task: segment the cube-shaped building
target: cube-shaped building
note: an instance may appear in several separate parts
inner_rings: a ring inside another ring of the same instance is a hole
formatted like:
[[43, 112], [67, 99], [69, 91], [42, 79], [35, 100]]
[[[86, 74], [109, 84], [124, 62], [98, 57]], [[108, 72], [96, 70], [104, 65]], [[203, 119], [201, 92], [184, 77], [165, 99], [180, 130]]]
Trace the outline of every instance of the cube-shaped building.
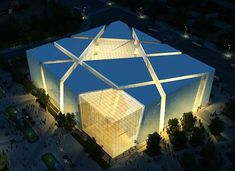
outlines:
[[191, 111], [195, 112], [200, 106], [204, 106], [208, 103], [212, 85], [215, 70], [211, 67], [193, 58], [166, 44], [161, 43], [160, 41], [120, 21], [116, 21], [106, 26], [102, 26], [50, 43], [26, 51], [32, 82], [39, 88], [44, 88], [51, 98], [52, 103], [63, 113], [75, 113], [77, 121], [78, 127], [96, 140], [111, 157], [115, 157], [137, 144], [146, 141], [148, 134], [155, 132], [159, 132], [166, 126], [168, 119], [182, 116], [182, 113]]

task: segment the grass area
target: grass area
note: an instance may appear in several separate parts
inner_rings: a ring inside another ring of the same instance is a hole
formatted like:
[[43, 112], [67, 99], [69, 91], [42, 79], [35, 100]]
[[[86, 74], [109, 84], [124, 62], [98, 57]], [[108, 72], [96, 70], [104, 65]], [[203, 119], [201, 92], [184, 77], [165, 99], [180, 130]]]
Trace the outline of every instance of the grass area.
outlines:
[[18, 113], [15, 107], [14, 106], [10, 106], [6, 108], [5, 111], [7, 114], [9, 118], [14, 120], [17, 119], [17, 115]]
[[64, 170], [63, 166], [59, 163], [55, 156], [51, 153], [47, 153], [43, 155], [42, 154], [41, 158], [47, 167], [49, 171], [63, 170], [64, 171]]
[[25, 138], [28, 142], [32, 143], [36, 142], [39, 138], [38, 136], [32, 128], [28, 126], [24, 126], [26, 127], [21, 128], [21, 130]]
[[36, 142], [39, 138], [35, 131], [25, 122], [24, 121], [24, 126], [22, 126], [18, 123], [17, 118], [17, 116], [18, 112], [14, 106], [10, 106], [5, 109], [5, 110], [9, 118], [16, 123], [16, 126], [19, 127], [19, 128], [23, 134], [23, 135], [28, 142], [32, 143]]
[[55, 157], [52, 153], [47, 153], [43, 155], [42, 156], [41, 158], [45, 164], [50, 171], [56, 171], [56, 163], [57, 161]]
[[3, 98], [5, 96], [5, 92], [0, 86], [0, 98]]

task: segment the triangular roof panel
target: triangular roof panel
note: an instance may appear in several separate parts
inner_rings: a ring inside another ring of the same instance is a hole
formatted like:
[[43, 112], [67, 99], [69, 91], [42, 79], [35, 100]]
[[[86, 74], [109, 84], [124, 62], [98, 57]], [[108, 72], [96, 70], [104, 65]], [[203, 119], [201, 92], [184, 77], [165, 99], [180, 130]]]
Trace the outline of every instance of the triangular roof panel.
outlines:
[[65, 63], [61, 63], [51, 64], [47, 64], [43, 65], [44, 69], [45, 70], [51, 73], [56, 79], [60, 80], [67, 71], [73, 64], [73, 62], [67, 62]]
[[135, 88], [125, 89], [125, 93], [126, 92], [141, 103], [146, 106], [149, 105], [153, 104], [154, 102], [159, 101], [160, 103], [160, 95], [155, 85], [150, 85], [148, 86], [137, 87]]
[[104, 26], [99, 26], [101, 27], [97, 27], [86, 31], [70, 36], [73, 37], [89, 38], [93, 38], [96, 37], [97, 34], [101, 31]]
[[131, 31], [127, 24], [124, 23], [120, 21], [115, 21], [117, 22], [114, 22], [107, 26], [107, 27], [104, 32], [102, 36], [102, 38], [108, 38], [125, 39], [133, 39], [132, 36]]
[[80, 57], [80, 56], [89, 45], [92, 41], [93, 40], [87, 39], [81, 39], [67, 38], [63, 38], [65, 39], [61, 39], [55, 42], [73, 54], [77, 56], [75, 57]]
[[147, 55], [162, 53], [170, 53], [174, 52], [181, 53], [180, 51], [166, 44], [152, 43], [143, 43], [141, 44], [144, 50]]
[[141, 58], [123, 58], [119, 59], [103, 60], [90, 61], [86, 61], [86, 63], [111, 81], [118, 86], [122, 86], [132, 84], [140, 83], [145, 82], [152, 81], [152, 79], [145, 64], [143, 59]]
[[162, 56], [154, 57], [149, 57], [149, 59], [151, 63], [156, 74], [160, 80], [174, 77], [184, 76], [188, 75], [204, 73], [209, 72], [214, 70], [213, 68], [185, 54], [183, 54], [179, 55]]
[[80, 65], [79, 64], [76, 68], [70, 75], [65, 82], [65, 86], [77, 94], [94, 91], [96, 90], [100, 90], [108, 88], [110, 88], [110, 87], [97, 77], [86, 69]]
[[144, 42], [151, 42], [160, 43], [161, 41], [143, 32], [137, 29], [133, 28], [139, 40], [139, 41]]
[[56, 60], [66, 60], [71, 59], [62, 52], [55, 47], [54, 46], [53, 44], [49, 43], [44, 45], [43, 45], [26, 51], [27, 55], [28, 56], [32, 57], [36, 59], [40, 62]]

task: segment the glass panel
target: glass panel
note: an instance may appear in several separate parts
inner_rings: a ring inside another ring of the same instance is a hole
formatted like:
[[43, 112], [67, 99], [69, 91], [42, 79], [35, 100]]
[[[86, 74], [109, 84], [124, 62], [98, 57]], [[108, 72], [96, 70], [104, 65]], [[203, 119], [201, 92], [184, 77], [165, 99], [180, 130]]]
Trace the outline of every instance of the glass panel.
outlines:
[[135, 140], [138, 129], [140, 118], [141, 113], [143, 110], [143, 106], [137, 101], [127, 94], [120, 90], [107, 89], [109, 90], [104, 90], [90, 93], [82, 94], [79, 96], [81, 116], [82, 128], [89, 136], [94, 137], [99, 145], [103, 146], [103, 148], [112, 158], [119, 155], [134, 145]]

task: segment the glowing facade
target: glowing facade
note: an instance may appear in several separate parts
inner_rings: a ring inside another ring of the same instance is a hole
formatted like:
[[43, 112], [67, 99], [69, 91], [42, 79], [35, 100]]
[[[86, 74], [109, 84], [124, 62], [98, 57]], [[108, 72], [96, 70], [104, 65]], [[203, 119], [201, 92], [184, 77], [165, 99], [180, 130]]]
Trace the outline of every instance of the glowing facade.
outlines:
[[35, 85], [40, 88], [44, 88], [51, 98], [53, 103], [64, 113], [72, 112], [76, 114], [78, 126], [90, 136], [95, 138], [96, 140], [111, 157], [115, 157], [132, 147], [137, 143], [140, 143], [147, 139], [148, 134], [161, 131], [164, 127], [169, 118], [181, 116], [183, 112], [196, 111], [199, 106], [203, 106], [208, 103], [214, 75], [214, 69], [200, 62], [172, 47], [159, 41], [148, 35], [119, 21], [106, 25], [56, 41], [27, 51], [27, 55], [31, 78]]

